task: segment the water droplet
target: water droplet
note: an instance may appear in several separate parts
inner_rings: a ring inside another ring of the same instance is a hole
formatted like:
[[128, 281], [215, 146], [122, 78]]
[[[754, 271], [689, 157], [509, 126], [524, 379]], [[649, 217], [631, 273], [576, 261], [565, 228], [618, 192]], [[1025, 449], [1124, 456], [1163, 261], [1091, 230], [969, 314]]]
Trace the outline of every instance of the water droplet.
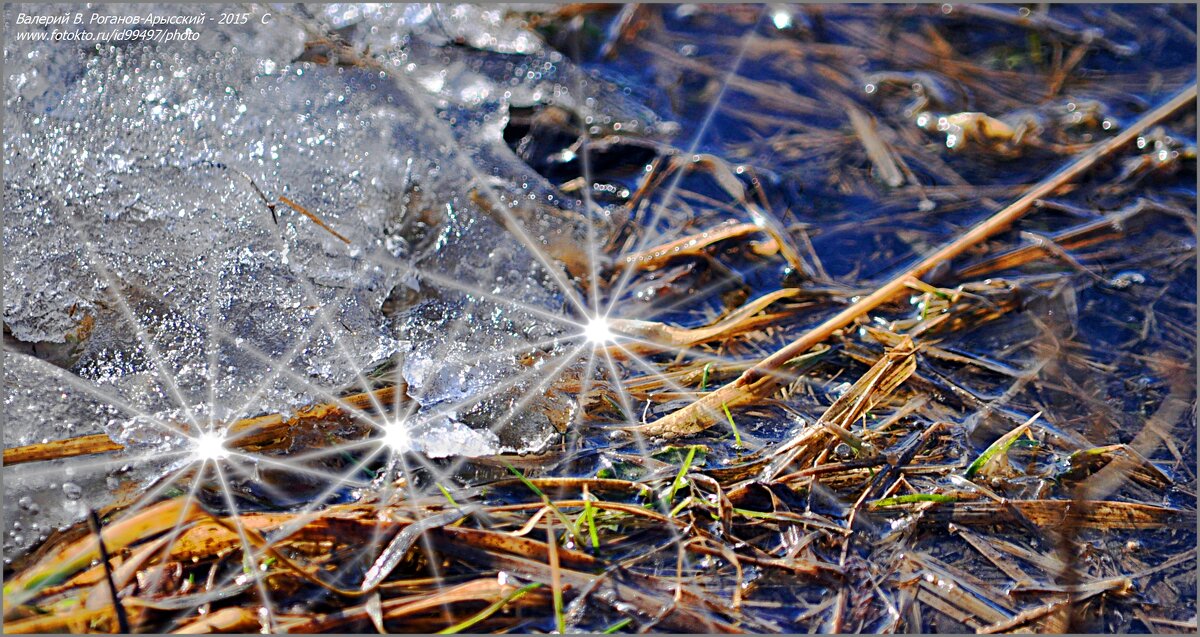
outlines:
[[62, 489], [66, 498], [73, 501], [80, 499], [82, 497], [83, 491], [79, 485], [71, 482], [66, 482], [62, 484]]
[[21, 509], [35, 516], [40, 511], [40, 507], [34, 502], [32, 498], [28, 496], [24, 496], [18, 500], [18, 504]]

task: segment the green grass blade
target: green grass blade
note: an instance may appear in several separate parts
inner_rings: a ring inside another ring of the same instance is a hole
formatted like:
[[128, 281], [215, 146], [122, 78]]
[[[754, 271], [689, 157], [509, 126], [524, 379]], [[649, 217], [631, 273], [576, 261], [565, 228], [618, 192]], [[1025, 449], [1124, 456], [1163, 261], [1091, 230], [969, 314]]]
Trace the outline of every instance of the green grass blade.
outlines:
[[530, 591], [541, 586], [541, 584], [535, 582], [524, 586], [509, 594], [500, 600], [492, 604], [475, 615], [455, 625], [439, 631], [437, 634], [456, 634], [465, 630], [486, 619], [500, 610], [506, 605], [523, 596]]
[[734, 434], [736, 444], [739, 448], [743, 446], [739, 431], [732, 415], [726, 403], [722, 403], [722, 407]]
[[458, 503], [454, 499], [449, 492], [444, 486], [439, 483], [435, 483], [438, 488], [446, 499], [451, 505], [455, 507], [459, 507]]
[[672, 503], [677, 492], [682, 485], [684, 479], [694, 459], [697, 447], [693, 446], [689, 448], [689, 452], [681, 466], [677, 475], [673, 482], [668, 498], [667, 504]]
[[560, 635], [566, 634], [565, 618], [564, 611], [563, 597], [561, 588], [553, 590], [553, 605], [557, 630]]
[[632, 623], [632, 619], [626, 618], [610, 626], [601, 632], [604, 634], [613, 634], [627, 626]]
[[620, 415], [622, 419], [626, 419], [627, 417], [622, 407], [609, 396], [607, 394], [603, 394], [604, 398], [615, 411]]
[[544, 503], [548, 506], [559, 520], [573, 537], [578, 545], [584, 544], [581, 539], [575, 531], [575, 526], [571, 521], [551, 500], [540, 488], [509, 463], [504, 462], [505, 467], [518, 478], [520, 479], [523, 484], [541, 498]]
[[594, 549], [599, 549], [600, 545], [595, 520], [595, 509], [591, 504], [591, 500], [586, 500], [584, 508], [584, 517], [587, 523], [590, 540]]
[[1007, 452], [1022, 434], [1028, 431], [1033, 422], [1042, 415], [1040, 411], [1026, 422], [996, 440], [974, 461], [968, 467], [964, 476], [970, 479], [976, 475], [996, 456]]
[[875, 500], [871, 504], [872, 507], [885, 507], [922, 502], [935, 502], [942, 503], [955, 502], [958, 498], [952, 495], [934, 494], [908, 494]]

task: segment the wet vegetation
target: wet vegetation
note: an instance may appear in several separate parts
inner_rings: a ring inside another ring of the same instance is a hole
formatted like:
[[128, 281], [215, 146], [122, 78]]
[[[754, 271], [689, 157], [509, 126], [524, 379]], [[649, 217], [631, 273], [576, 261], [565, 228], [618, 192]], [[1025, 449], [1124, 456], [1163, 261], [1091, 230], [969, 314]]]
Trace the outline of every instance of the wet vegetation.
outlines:
[[[562, 301], [590, 345], [581, 358], [560, 359], [551, 345], [508, 352], [538, 379], [520, 409], [540, 411], [562, 435], [535, 453], [429, 459], [410, 453], [367, 454], [355, 441], [388, 437], [366, 421], [403, 411], [411, 400], [395, 366], [385, 362], [352, 387], [290, 414], [265, 414], [229, 423], [236, 450], [366, 478], [373, 488], [316, 488], [298, 504], [218, 480], [222, 444], [178, 486], [135, 508], [121, 502], [51, 537], [5, 567], [5, 631], [354, 632], [1195, 632], [1196, 628], [1196, 11], [1188, 5], [1039, 5], [565, 5], [507, 17], [662, 117], [655, 121], [577, 112], [545, 96], [536, 104], [510, 107], [501, 134], [511, 152], [584, 208], [521, 205], [495, 196], [468, 174], [479, 209], [544, 257], [549, 276], [596, 313], [588, 320]], [[399, 72], [386, 51], [369, 51], [313, 21], [302, 60], [385, 75]], [[122, 443], [98, 434], [4, 449], [6, 472], [57, 459], [121, 453]], [[291, 209], [348, 243], [320, 207], [257, 192], [272, 213]], [[417, 197], [414, 216], [439, 223], [443, 206]]]

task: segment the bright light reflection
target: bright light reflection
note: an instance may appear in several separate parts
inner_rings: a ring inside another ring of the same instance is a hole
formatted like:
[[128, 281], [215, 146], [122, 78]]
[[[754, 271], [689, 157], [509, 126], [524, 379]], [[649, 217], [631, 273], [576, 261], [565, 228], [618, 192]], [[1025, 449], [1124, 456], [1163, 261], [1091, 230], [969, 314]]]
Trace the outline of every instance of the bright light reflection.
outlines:
[[225, 439], [220, 435], [214, 432], [204, 432], [194, 439], [194, 446], [193, 453], [196, 458], [202, 461], [211, 461], [221, 460], [227, 458], [229, 454], [228, 450], [225, 446]]
[[592, 317], [584, 329], [584, 334], [587, 340], [594, 344], [603, 344], [613, 340], [614, 336], [607, 318], [602, 316]]
[[383, 444], [396, 451], [408, 451], [411, 447], [411, 440], [406, 422], [402, 421], [388, 423], [383, 429]]

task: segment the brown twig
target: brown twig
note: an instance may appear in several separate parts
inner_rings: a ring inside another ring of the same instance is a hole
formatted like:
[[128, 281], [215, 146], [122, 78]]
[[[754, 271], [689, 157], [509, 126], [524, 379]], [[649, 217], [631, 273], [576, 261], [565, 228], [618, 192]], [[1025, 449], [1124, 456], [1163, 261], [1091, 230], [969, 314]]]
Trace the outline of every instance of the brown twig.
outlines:
[[110, 451], [115, 451], [125, 449], [122, 445], [113, 441], [107, 434], [94, 434], [68, 439], [3, 449], [3, 465], [8, 466], [25, 463], [104, 453]]
[[985, 240], [1008, 228], [1028, 211], [1037, 200], [1049, 196], [1137, 137], [1144, 131], [1196, 99], [1197, 85], [1193, 83], [1161, 106], [1149, 112], [1128, 128], [1106, 142], [1099, 144], [1032, 188], [1023, 196], [890, 280], [870, 294], [824, 322], [748, 370], [736, 379], [684, 408], [638, 428], [641, 434], [676, 437], [703, 431], [720, 420], [722, 405], [732, 406], [746, 404], [770, 394], [778, 385], [770, 373], [829, 337], [861, 316], [888, 301], [905, 289], [908, 282], [924, 275], [942, 263], [947, 262]]
[[352, 242], [350, 240], [335, 230], [319, 217], [302, 206], [294, 202], [286, 197], [280, 196], [279, 201], [306, 216], [312, 220], [321, 227], [340, 240], [348, 245]]

